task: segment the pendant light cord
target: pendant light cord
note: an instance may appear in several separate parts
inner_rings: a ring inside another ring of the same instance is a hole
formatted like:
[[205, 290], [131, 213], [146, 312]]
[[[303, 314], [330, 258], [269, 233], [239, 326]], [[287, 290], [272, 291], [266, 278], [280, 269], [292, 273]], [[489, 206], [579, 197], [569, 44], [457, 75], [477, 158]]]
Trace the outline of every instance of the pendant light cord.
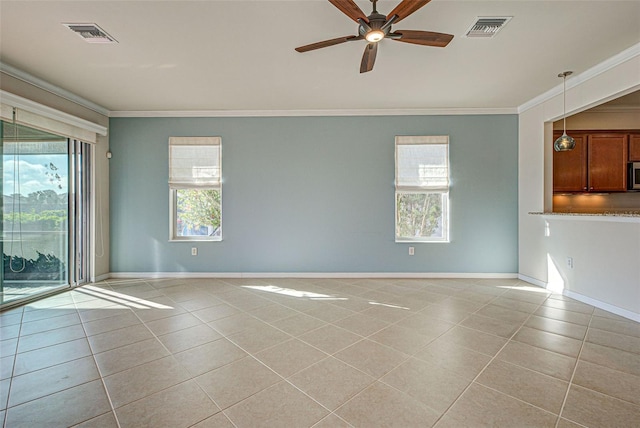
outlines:
[[563, 73], [563, 134], [566, 135], [566, 73], [567, 72]]

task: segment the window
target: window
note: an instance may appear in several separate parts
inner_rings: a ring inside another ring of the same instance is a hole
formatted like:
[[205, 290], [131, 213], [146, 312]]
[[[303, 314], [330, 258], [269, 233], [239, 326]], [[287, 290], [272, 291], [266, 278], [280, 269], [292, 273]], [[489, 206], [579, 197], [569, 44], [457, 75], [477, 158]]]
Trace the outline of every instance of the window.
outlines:
[[449, 238], [448, 215], [449, 169], [448, 136], [398, 136], [395, 143], [396, 151], [396, 189], [395, 193], [396, 203], [395, 227], [396, 242], [448, 242]]
[[221, 137], [170, 137], [169, 142], [169, 174], [171, 227], [170, 240], [221, 240], [221, 195], [222, 191], [221, 176]]

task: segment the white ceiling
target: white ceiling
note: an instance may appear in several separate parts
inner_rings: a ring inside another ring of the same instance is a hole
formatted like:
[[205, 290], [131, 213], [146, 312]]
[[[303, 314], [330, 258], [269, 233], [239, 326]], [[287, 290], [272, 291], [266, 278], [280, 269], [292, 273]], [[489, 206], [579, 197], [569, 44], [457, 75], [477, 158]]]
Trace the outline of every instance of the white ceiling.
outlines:
[[[14, 1], [0, 0], [0, 61], [74, 93], [111, 111], [283, 110], [396, 109], [513, 109], [561, 83], [556, 74], [568, 69], [578, 74], [640, 42], [640, 0], [570, 1], [513, 0], [509, 1], [460, 0], [434, 0], [393, 28], [437, 31], [455, 35], [447, 48], [433, 48], [383, 40], [373, 72], [359, 75], [359, 64], [366, 42], [352, 42], [302, 54], [294, 51], [297, 46], [356, 33], [358, 26], [326, 0], [252, 1]], [[478, 16], [514, 16], [494, 39], [465, 39], [464, 34]], [[117, 44], [88, 44], [64, 27], [61, 23], [96, 23], [118, 40]], [[381, 13], [389, 12], [400, 0], [380, 0], [377, 7]], [[356, 2], [368, 14], [372, 5], [366, 0]]]

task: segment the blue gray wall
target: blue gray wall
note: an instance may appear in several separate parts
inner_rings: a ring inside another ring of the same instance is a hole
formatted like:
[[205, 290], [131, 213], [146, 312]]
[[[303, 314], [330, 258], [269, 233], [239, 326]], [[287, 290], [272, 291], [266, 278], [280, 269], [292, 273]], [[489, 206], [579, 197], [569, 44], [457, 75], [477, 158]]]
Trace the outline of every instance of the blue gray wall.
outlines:
[[[467, 116], [301, 117], [259, 118], [111, 118], [110, 123], [110, 145], [113, 156], [110, 163], [111, 272], [389, 272], [514, 273], [518, 271], [517, 178], [517, 115], [474, 115]], [[450, 214], [450, 243], [394, 243], [394, 139], [395, 135], [449, 135], [451, 171]], [[219, 242], [195, 243], [169, 242], [168, 140], [170, 136], [222, 136], [223, 202], [223, 240]], [[191, 246], [198, 247], [198, 256], [190, 256]], [[408, 256], [409, 245], [415, 246], [415, 256]]]

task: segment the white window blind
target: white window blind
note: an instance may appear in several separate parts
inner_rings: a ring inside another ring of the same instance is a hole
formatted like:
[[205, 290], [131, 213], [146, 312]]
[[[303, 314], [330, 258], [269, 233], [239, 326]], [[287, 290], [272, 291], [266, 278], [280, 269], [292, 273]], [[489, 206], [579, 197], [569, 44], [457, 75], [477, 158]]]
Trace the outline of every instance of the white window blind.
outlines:
[[448, 136], [397, 136], [396, 141], [396, 189], [407, 191], [415, 190], [420, 191], [428, 190], [435, 191], [447, 191], [449, 186], [449, 169]]
[[396, 226], [396, 242], [449, 242], [449, 214], [448, 210], [449, 192], [449, 136], [398, 136], [395, 141], [396, 165]]
[[220, 188], [221, 182], [221, 137], [171, 137], [169, 141], [169, 184], [172, 189], [197, 188], [206, 188], [213, 189]]
[[0, 118], [5, 121], [13, 123], [15, 111], [15, 119], [16, 123], [57, 135], [83, 141], [89, 143], [97, 143], [98, 135], [107, 136], [107, 129], [106, 127], [71, 115], [52, 108], [1, 90], [0, 91]]

